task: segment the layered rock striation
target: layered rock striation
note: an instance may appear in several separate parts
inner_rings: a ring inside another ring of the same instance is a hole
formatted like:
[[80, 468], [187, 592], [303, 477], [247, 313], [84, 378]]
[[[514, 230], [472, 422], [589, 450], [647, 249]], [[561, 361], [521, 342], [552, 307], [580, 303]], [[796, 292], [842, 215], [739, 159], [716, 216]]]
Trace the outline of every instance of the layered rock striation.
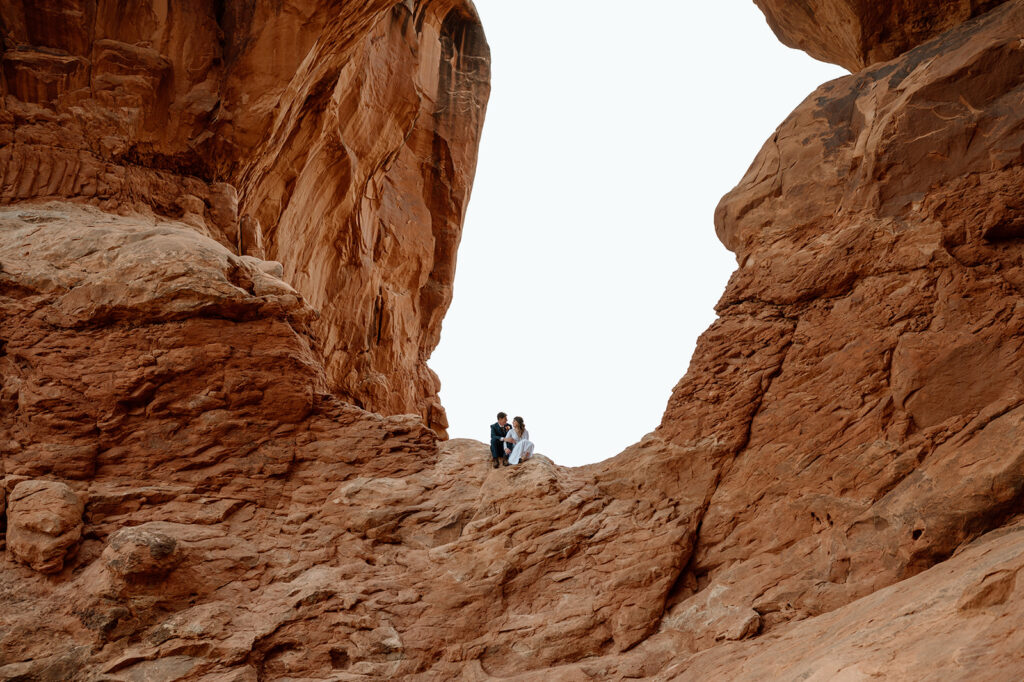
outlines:
[[330, 3], [118, 3], [101, 0], [32, 3], [13, 0], [0, 4], [3, 39], [0, 122], [0, 201], [7, 203], [44, 198], [81, 200], [109, 212], [137, 212], [182, 221], [237, 253], [284, 262], [287, 276], [319, 314], [312, 324], [324, 355], [328, 381], [335, 394], [381, 414], [418, 413], [443, 436], [447, 422], [437, 397], [439, 383], [425, 363], [438, 340], [441, 319], [450, 302], [456, 250], [469, 194], [489, 82], [489, 52], [472, 5], [453, 1]]
[[898, 0], [882, 3], [865, 0], [805, 0], [801, 2], [787, 2], [783, 0], [753, 0], [765, 15], [769, 25], [783, 43], [791, 47], [803, 50], [817, 59], [838, 64], [854, 72], [878, 62], [890, 60], [934, 37], [992, 9], [1007, 0], [960, 0], [956, 2], [934, 3], [918, 0]]
[[[720, 319], [702, 339], [691, 369], [671, 400], [659, 434], [699, 449], [699, 438], [717, 441], [719, 470], [679, 597], [685, 597], [665, 618], [701, 640], [733, 635], [748, 620], [752, 631], [769, 631], [780, 623], [822, 614], [938, 564], [984, 532], [1002, 527], [1018, 514], [1024, 479], [1016, 433], [1024, 416], [1021, 353], [1020, 260], [1022, 247], [1012, 188], [1019, 182], [1022, 160], [1021, 112], [1024, 4], [1012, 1], [886, 63], [824, 85], [801, 104], [766, 144], [736, 189], [723, 199], [716, 215], [717, 232], [741, 264], [719, 304]], [[720, 418], [689, 427], [697, 405]], [[747, 391], [739, 406], [728, 405], [738, 391]], [[739, 388], [723, 391], [726, 378]], [[693, 629], [693, 621], [713, 623]]]
[[562, 662], [569, 656], [629, 648], [649, 633], [683, 557], [685, 532], [650, 503], [539, 458], [529, 466], [488, 476], [485, 445], [464, 440], [445, 444], [414, 415], [382, 418], [331, 396], [310, 328], [312, 310], [272, 265], [237, 254], [183, 223], [147, 216], [119, 216], [63, 202], [0, 208], [3, 358], [4, 456], [8, 546], [0, 576], [0, 600], [11, 607], [0, 635], [0, 678], [84, 679], [101, 674], [117, 679], [259, 679], [346, 674], [445, 677], [473, 669], [509, 672]]
[[[0, 208], [0, 501], [6, 545], [0, 559], [0, 678], [29, 680], [514, 679], [1012, 679], [1021, 675], [1022, 498], [1024, 220], [1017, 190], [1024, 175], [1024, 0], [1000, 3], [894, 7], [883, 31], [876, 8], [822, 2], [804, 7], [820, 24], [788, 23], [792, 40], [854, 46], [854, 74], [820, 86], [784, 121], [716, 211], [716, 230], [739, 264], [657, 430], [607, 463], [566, 470], [541, 455], [514, 469], [491, 470], [484, 443], [438, 440], [444, 426], [426, 360], [444, 313], [486, 91], [486, 48], [469, 4], [203, 5], [173, 15], [156, 6], [119, 16], [104, 4], [4, 4], [4, 207]], [[207, 119], [188, 113], [208, 90], [218, 98]], [[113, 47], [105, 41], [147, 25], [154, 32]], [[839, 9], [857, 22], [823, 20]]]

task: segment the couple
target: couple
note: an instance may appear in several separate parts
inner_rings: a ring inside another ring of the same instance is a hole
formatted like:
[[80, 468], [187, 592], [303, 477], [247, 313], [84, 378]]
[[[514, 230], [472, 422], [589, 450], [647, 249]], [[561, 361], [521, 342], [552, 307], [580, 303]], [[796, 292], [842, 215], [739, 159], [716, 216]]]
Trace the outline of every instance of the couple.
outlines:
[[497, 468], [501, 465], [507, 466], [517, 464], [530, 458], [534, 452], [534, 444], [529, 439], [529, 433], [525, 428], [525, 424], [523, 418], [519, 416], [515, 417], [511, 426], [507, 423], [507, 414], [500, 411], [497, 415], [497, 422], [490, 427], [490, 446], [493, 468]]

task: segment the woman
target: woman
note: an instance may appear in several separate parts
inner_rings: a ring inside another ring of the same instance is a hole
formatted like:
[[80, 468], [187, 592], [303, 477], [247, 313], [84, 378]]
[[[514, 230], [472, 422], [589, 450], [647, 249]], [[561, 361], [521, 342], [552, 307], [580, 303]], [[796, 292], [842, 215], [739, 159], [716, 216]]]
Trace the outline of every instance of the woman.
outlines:
[[525, 428], [525, 424], [522, 417], [518, 416], [513, 419], [513, 427], [508, 433], [504, 441], [515, 444], [508, 458], [509, 464], [514, 465], [526, 460], [532, 456], [534, 452], [534, 443], [529, 440], [529, 433]]

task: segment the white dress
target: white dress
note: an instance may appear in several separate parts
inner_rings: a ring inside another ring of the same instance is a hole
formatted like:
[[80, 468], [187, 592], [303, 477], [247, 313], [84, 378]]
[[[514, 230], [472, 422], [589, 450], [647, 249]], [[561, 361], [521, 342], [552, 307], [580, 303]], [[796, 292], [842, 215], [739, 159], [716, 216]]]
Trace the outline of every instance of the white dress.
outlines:
[[509, 464], [514, 465], [531, 457], [534, 452], [534, 443], [530, 441], [529, 431], [524, 429], [522, 438], [519, 438], [514, 428], [508, 432], [507, 436], [513, 440], [514, 446], [509, 457]]

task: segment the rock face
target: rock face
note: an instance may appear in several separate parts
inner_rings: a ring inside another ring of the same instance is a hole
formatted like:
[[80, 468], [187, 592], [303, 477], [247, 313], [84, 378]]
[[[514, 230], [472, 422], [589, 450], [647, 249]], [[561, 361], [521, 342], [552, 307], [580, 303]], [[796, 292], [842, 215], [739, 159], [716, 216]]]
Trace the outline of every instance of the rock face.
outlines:
[[328, 383], [338, 396], [380, 413], [418, 413], [443, 436], [447, 422], [437, 397], [438, 380], [425, 364], [439, 337], [441, 319], [450, 302], [455, 260], [489, 85], [489, 52], [472, 5], [455, 1], [327, 3], [189, 2], [170, 12], [164, 2], [125, 3], [96, 0], [29, 2], [0, 2], [3, 40], [0, 119], [0, 202], [56, 197], [84, 200], [107, 211], [150, 213], [184, 222], [237, 253], [286, 262], [287, 278], [320, 313], [313, 327], [325, 354]]
[[540, 457], [513, 471], [488, 469], [485, 445], [461, 440], [440, 448], [436, 436], [413, 416], [383, 418], [324, 394], [324, 372], [311, 348], [310, 309], [291, 287], [182, 222], [139, 216], [117, 216], [63, 202], [0, 208], [0, 257], [5, 295], [0, 337], [5, 338], [5, 471], [9, 481], [52, 476], [68, 483], [22, 481], [13, 489], [9, 521], [11, 554], [24, 559], [18, 534], [26, 524], [20, 496], [28, 486], [72, 487], [86, 500], [84, 542], [53, 583], [9, 561], [0, 575], [0, 596], [34, 605], [11, 614], [0, 637], [0, 676], [44, 676], [68, 668], [123, 677], [232, 674], [270, 679], [335, 670], [384, 677], [423, 673], [444, 678], [473, 666], [508, 672], [564, 661], [567, 656], [630, 648], [653, 630], [696, 520], [681, 520], [625, 488], [595, 483], [587, 473], [563, 470]]
[[[1024, 460], [1016, 434], [1024, 418], [1021, 355], [1020, 244], [1015, 203], [1007, 194], [1020, 177], [1022, 158], [1021, 112], [1024, 4], [1012, 1], [904, 54], [901, 58], [820, 87], [784, 122], [716, 213], [717, 232], [741, 262], [718, 307], [721, 318], [703, 338], [688, 376], [676, 389], [660, 431], [670, 441], [699, 445], [698, 436], [722, 447], [719, 479], [710, 495], [679, 603], [666, 618], [704, 643], [729, 634], [745, 616], [759, 615], [763, 632], [781, 623], [825, 613], [933, 566], [985, 531], [1000, 527], [1017, 512]], [[694, 398], [711, 414], [730, 418], [695, 423]], [[723, 375], [720, 362], [735, 366]]]
[[1019, 648], [1021, 644], [1021, 608], [1012, 601], [1023, 596], [1016, 580], [1024, 564], [1023, 528], [1019, 523], [965, 546], [957, 556], [930, 571], [888, 587], [827, 614], [797, 623], [776, 637], [725, 643], [664, 668], [654, 679], [734, 680], [746, 682], [769, 679], [882, 679], [919, 680], [937, 677], [955, 680], [1005, 680], [1018, 678], [1024, 665]]
[[881, 61], [887, 61], [952, 28], [1001, 4], [1007, 0], [958, 0], [954, 2], [935, 3], [924, 0], [898, 0], [882, 3], [869, 0], [805, 0], [798, 2], [783, 0], [753, 0], [765, 15], [770, 27], [785, 45], [804, 51], [819, 60], [835, 63], [855, 72]]
[[[3, 5], [5, 27], [37, 37], [65, 21], [63, 50], [7, 50], [4, 58], [11, 157], [0, 216], [0, 429], [7, 546], [0, 558], [0, 679], [568, 679], [1016, 679], [1024, 669], [1021, 602], [1024, 394], [1024, 209], [1018, 190], [1024, 177], [1024, 0], [1011, 0], [885, 62], [820, 87], [782, 124], [717, 211], [715, 229], [740, 263], [658, 429], [611, 461], [569, 470], [540, 455], [516, 468], [490, 470], [485, 443], [439, 440], [436, 414], [385, 416], [365, 409], [375, 381], [419, 383], [401, 362], [373, 364], [399, 347], [394, 332], [427, 310], [423, 291], [446, 293], [437, 264], [452, 255], [465, 196], [486, 85], [482, 41], [468, 5], [341, 5], [331, 13], [255, 5], [192, 8], [179, 39], [220, 47], [214, 68], [224, 113], [193, 125], [175, 103], [203, 99], [177, 78], [160, 125], [139, 114], [126, 140], [151, 156], [103, 157], [103, 135], [77, 157], [106, 163], [53, 166], [63, 135], [116, 123], [92, 79], [74, 106], [62, 100], [81, 60], [95, 66], [99, 37], [74, 38], [78, 25], [99, 26], [104, 5]], [[109, 183], [106, 196], [42, 191], [78, 173]], [[389, 297], [374, 314], [346, 317], [374, 286]], [[134, 45], [159, 52], [176, 69], [171, 39]], [[134, 72], [113, 90], [124, 96], [148, 81]], [[224, 32], [224, 43], [205, 43], [203, 16]], [[406, 308], [399, 281], [419, 285]], [[280, 61], [260, 62], [271, 44], [280, 45]], [[950, 21], [941, 6], [929, 21]]]
[[66, 557], [76, 549], [82, 534], [84, 505], [75, 493], [65, 484], [52, 481], [23, 481], [14, 486], [10, 498], [7, 514], [8, 523], [7, 536], [9, 550], [16, 559], [43, 573], [59, 572], [64, 564]]

